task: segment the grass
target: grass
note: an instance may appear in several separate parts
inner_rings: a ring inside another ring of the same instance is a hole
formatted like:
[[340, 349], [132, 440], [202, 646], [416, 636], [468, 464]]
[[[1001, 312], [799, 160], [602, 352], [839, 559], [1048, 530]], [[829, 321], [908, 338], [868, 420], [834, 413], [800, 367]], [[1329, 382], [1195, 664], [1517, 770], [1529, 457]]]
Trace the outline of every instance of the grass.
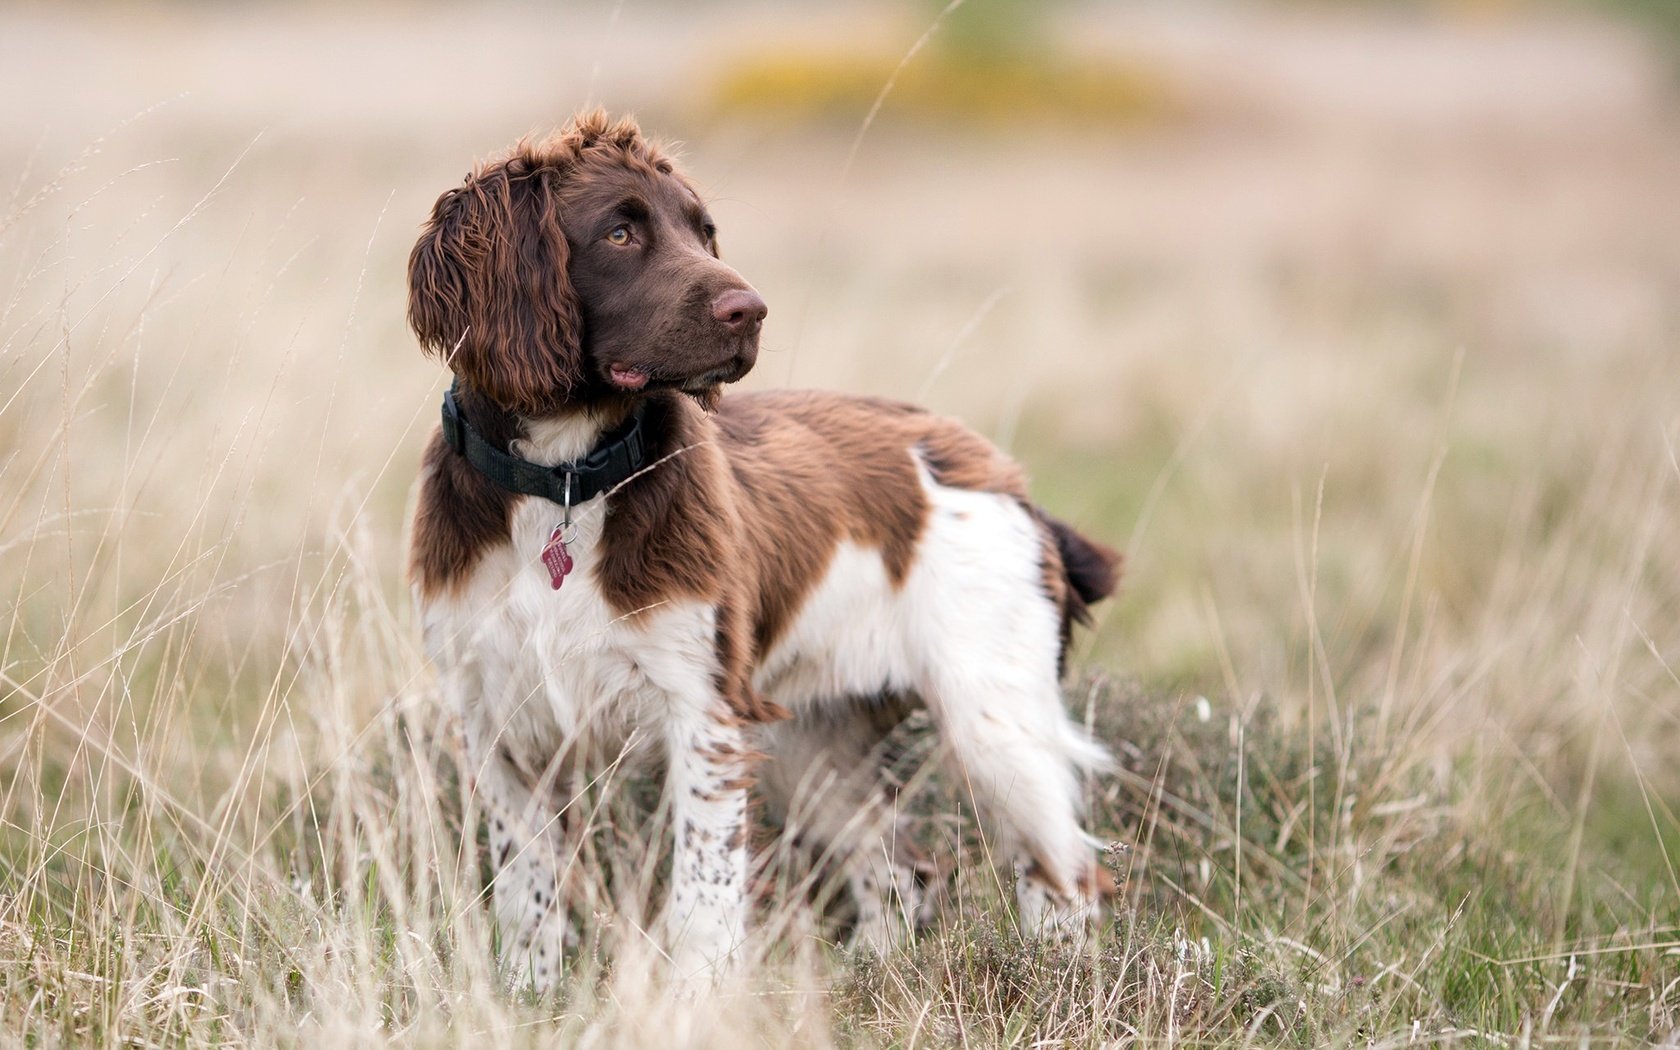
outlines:
[[1148, 61], [1068, 47], [1056, 36], [1052, 6], [1011, 0], [968, 0], [930, 5], [908, 24], [925, 24], [914, 44], [902, 54], [896, 44], [885, 50], [859, 40], [828, 41], [817, 51], [805, 40], [786, 40], [767, 48], [762, 41], [724, 63], [710, 90], [709, 108], [714, 118], [733, 121], [770, 117], [787, 124], [854, 125], [860, 117], [871, 123], [879, 111], [923, 125], [951, 125], [1015, 133], [1041, 123], [1086, 132], [1163, 123], [1182, 116], [1189, 106], [1171, 76]]
[[[947, 920], [912, 947], [884, 958], [847, 955], [804, 899], [798, 864], [773, 856], [756, 956], [729, 987], [695, 1001], [670, 996], [638, 922], [660, 895], [657, 800], [645, 776], [618, 772], [585, 791], [585, 940], [555, 996], [516, 995], [497, 971], [472, 803], [459, 778], [460, 746], [419, 653], [400, 569], [404, 505], [439, 380], [400, 328], [401, 271], [415, 221], [460, 157], [339, 168], [307, 143], [230, 143], [193, 110], [117, 132], [86, 153], [44, 147], [0, 217], [0, 844], [0, 1042], [19, 1045], [160, 1045], [1103, 1046], [1135, 1042], [1228, 1045], [1642, 1045], [1675, 1041], [1680, 1004], [1680, 395], [1672, 380], [1680, 315], [1662, 294], [1640, 324], [1592, 299], [1529, 296], [1557, 244], [1584, 286], [1631, 258], [1659, 292], [1677, 279], [1660, 166], [1617, 165], [1618, 184], [1584, 248], [1527, 211], [1503, 254], [1467, 249], [1439, 268], [1350, 239], [1304, 257], [1271, 243], [1228, 291], [1234, 247], [1135, 233], [1149, 267], [1112, 254], [1114, 156], [1068, 141], [1052, 176], [950, 139], [950, 164], [917, 154], [897, 198], [887, 156], [870, 173], [889, 228], [835, 233], [820, 257], [764, 234], [779, 213], [726, 225], [776, 309], [761, 373], [818, 371], [845, 346], [887, 380], [1011, 438], [1046, 505], [1128, 548], [1129, 582], [1083, 649], [1067, 697], [1121, 759], [1119, 772], [1089, 785], [1092, 818], [1123, 891], [1102, 931], [1078, 949], [1023, 942], [1012, 929], [1006, 891], [955, 797], [933, 782], [915, 800], [920, 837], [955, 872]], [[973, 263], [1001, 256], [994, 233], [943, 219], [925, 185], [958, 202], [1002, 200], [996, 186], [1079, 176], [1090, 217], [1056, 227], [1052, 254], [1016, 230], [1029, 281]], [[1493, 241], [1470, 221], [1524, 188], [1462, 199], [1464, 175], [1424, 186], [1471, 248]], [[797, 274], [816, 264], [881, 285], [835, 283], [812, 296], [807, 336], [793, 337]], [[757, 155], [777, 186], [821, 144]], [[986, 383], [1016, 384], [1030, 346], [1039, 386], [1013, 400]], [[1186, 224], [1218, 195], [1188, 178]], [[730, 191], [777, 208], [772, 186]], [[1267, 173], [1242, 165], [1231, 196]]]
[[1072, 128], [1141, 125], [1170, 119], [1184, 105], [1165, 76], [1142, 65], [1035, 53], [968, 59], [934, 55], [900, 70], [896, 58], [845, 51], [813, 54], [786, 47], [768, 55], [745, 56], [729, 64], [713, 91], [711, 106], [720, 121], [769, 116], [786, 123], [855, 124], [859, 115], [870, 111], [883, 84], [892, 82], [891, 113], [925, 123], [951, 122], [1000, 130], [1017, 129], [1027, 122], [1055, 122]]

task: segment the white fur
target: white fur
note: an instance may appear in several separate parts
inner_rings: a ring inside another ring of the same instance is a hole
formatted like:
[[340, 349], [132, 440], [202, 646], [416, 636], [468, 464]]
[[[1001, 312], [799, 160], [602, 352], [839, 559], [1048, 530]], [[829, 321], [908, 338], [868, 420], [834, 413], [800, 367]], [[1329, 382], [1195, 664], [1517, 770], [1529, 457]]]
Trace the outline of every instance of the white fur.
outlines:
[[[1058, 692], [1059, 612], [1042, 588], [1040, 527], [1013, 498], [944, 487], [920, 469], [931, 512], [907, 577], [895, 588], [877, 550], [843, 542], [791, 625], [760, 663], [755, 683], [796, 717], [761, 734], [770, 758], [763, 778], [772, 813], [806, 828], [815, 846], [840, 854], [860, 910], [859, 938], [884, 947], [923, 910], [916, 871], [899, 844], [900, 825], [865, 766], [874, 737], [858, 728], [859, 699], [914, 692], [926, 702], [949, 753], [951, 767], [993, 829], [995, 847], [1018, 868], [1037, 861], [1036, 877], [1019, 882], [1022, 919], [1036, 929], [1079, 924], [1092, 902], [1048, 887], [1077, 887], [1093, 862], [1089, 840], [1079, 826], [1080, 774], [1105, 762], [1105, 754], [1066, 718]], [[514, 969], [539, 987], [551, 982], [570, 931], [561, 879], [560, 800], [553, 788], [558, 755], [612, 755], [638, 730], [665, 749], [675, 845], [671, 893], [661, 926], [680, 974], [714, 972], [742, 942], [746, 909], [745, 792], [727, 785], [742, 778], [746, 741], [716, 692], [715, 609], [690, 600], [618, 617], [592, 580], [603, 525], [602, 498], [573, 510], [575, 570], [555, 592], [537, 556], [561, 516], [555, 504], [528, 497], [517, 503], [510, 542], [485, 552], [459, 595], [435, 598], [422, 609], [426, 647], [465, 718], [468, 747], [498, 869], [494, 904]], [[586, 452], [601, 429], [587, 422], [537, 425], [515, 453], [548, 465]]]
[[[770, 728], [770, 761], [803, 751], [798, 720], [819, 717], [837, 699], [915, 692], [926, 703], [937, 725], [952, 771], [998, 836], [993, 848], [1026, 875], [1036, 861], [1049, 869], [1018, 883], [1022, 921], [1031, 928], [1064, 933], [1082, 924], [1094, 902], [1049, 891], [1044, 886], [1076, 887], [1092, 862], [1093, 840], [1080, 828], [1081, 774], [1107, 766], [1108, 756], [1062, 709], [1058, 684], [1059, 612], [1041, 587], [1040, 534], [1028, 512], [1009, 496], [942, 486], [920, 469], [931, 512], [911, 570], [900, 588], [891, 587], [880, 552], [844, 542], [792, 626], [762, 661], [756, 684], [795, 713], [795, 725]], [[876, 886], [904, 884], [903, 862], [891, 861], [884, 876], [878, 862], [898, 854], [891, 837], [903, 834], [900, 822], [882, 816], [879, 801], [860, 805], [857, 787], [835, 789], [832, 770], [804, 756], [805, 793], [833, 798], [833, 813], [807, 813], [808, 827], [828, 850], [863, 855]], [[860, 915], [921, 906], [901, 895], [895, 902], [859, 901]], [[767, 770], [766, 782], [785, 795], [802, 790], [790, 773]], [[793, 800], [777, 800], [772, 810], [793, 811]]]
[[[428, 602], [421, 613], [425, 643], [452, 701], [463, 714], [478, 799], [492, 825], [496, 910], [516, 976], [542, 987], [552, 981], [569, 929], [564, 914], [560, 799], [552, 788], [560, 755], [582, 758], [615, 755], [633, 740], [633, 731], [663, 747], [668, 757], [668, 794], [678, 841], [669, 909], [662, 920], [670, 950], [682, 973], [709, 970], [725, 960], [743, 937], [746, 894], [746, 854], [744, 846], [745, 792], [719, 786], [744, 774], [739, 758], [716, 760], [719, 749], [744, 753], [746, 744], [711, 682], [716, 667], [714, 608], [696, 601], [676, 602], [633, 617], [616, 615], [595, 583], [592, 570], [602, 536], [604, 496], [574, 509], [573, 570], [556, 591], [538, 556], [563, 512], [554, 504], [533, 497], [519, 501], [512, 517], [511, 542], [484, 553], [461, 593]], [[538, 426], [515, 453], [547, 465], [577, 457], [595, 442], [599, 426]]]

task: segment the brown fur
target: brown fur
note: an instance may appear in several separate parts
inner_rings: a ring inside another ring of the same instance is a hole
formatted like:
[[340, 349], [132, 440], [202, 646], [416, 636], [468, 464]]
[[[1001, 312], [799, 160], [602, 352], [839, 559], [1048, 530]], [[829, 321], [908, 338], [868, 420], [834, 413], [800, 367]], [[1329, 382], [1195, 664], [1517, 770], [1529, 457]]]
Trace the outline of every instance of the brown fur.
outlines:
[[[651, 467], [609, 496], [609, 521], [600, 558], [591, 569], [618, 614], [633, 616], [679, 598], [699, 598], [717, 605], [721, 688], [741, 716], [758, 722], [781, 712], [750, 689], [751, 668], [777, 640], [844, 540], [881, 551], [890, 579], [900, 583], [911, 566], [928, 511], [914, 457], [919, 456], [941, 484], [1010, 494], [1026, 503], [1024, 483], [1016, 467], [961, 424], [897, 402], [842, 397], [813, 391], [779, 391], [725, 397], [713, 418], [680, 394], [650, 396], [644, 417]], [[436, 437], [427, 452], [428, 477], [416, 521], [413, 572], [425, 595], [457, 588], [469, 575], [481, 551], [508, 538], [510, 496], [478, 474]], [[1085, 607], [1068, 585], [1057, 542], [1047, 534], [1044, 553], [1046, 590], [1072, 623]], [[480, 402], [468, 399], [462, 409], [479, 426]], [[505, 442], [513, 436], [506, 421], [488, 431]]]
[[754, 526], [748, 534], [758, 598], [755, 637], [761, 654], [772, 646], [828, 565], [841, 539], [880, 550], [891, 582], [900, 584], [911, 566], [925, 523], [927, 503], [916, 466], [918, 456], [941, 483], [1026, 496], [1018, 470], [987, 443], [957, 423], [906, 404], [886, 400], [843, 397], [814, 391], [778, 391], [725, 398], [717, 418], [728, 462]]
[[[488, 440], [506, 450], [521, 433], [519, 418], [587, 411], [611, 427], [641, 398], [650, 468], [607, 497], [609, 526], [592, 573], [618, 614], [632, 616], [677, 599], [700, 599], [717, 607], [718, 687], [736, 717], [763, 722], [786, 714], [751, 688], [752, 667], [778, 640], [844, 540], [878, 550], [895, 585], [908, 574], [929, 513], [917, 461], [942, 485], [1006, 494], [1040, 517], [1046, 592], [1063, 613], [1063, 642], [1090, 602], [1111, 590], [1114, 555], [1033, 508], [1020, 469], [964, 426], [902, 403], [793, 391], [719, 398], [720, 386], [750, 369], [757, 350], [757, 329], [724, 332], [707, 308], [721, 293], [749, 286], [717, 259], [715, 233], [693, 188], [631, 122], [586, 113], [557, 137], [523, 143], [440, 197], [411, 257], [410, 321], [428, 351], [445, 355], [461, 381], [461, 411]], [[428, 447], [411, 560], [413, 576], [426, 598], [457, 589], [470, 577], [483, 551], [508, 538], [514, 497], [496, 487], [435, 438]], [[624, 216], [640, 240], [635, 254], [604, 250], [600, 232]], [[649, 377], [646, 388], [630, 394], [612, 384], [614, 369], [629, 364]]]
[[[426, 600], [461, 588], [483, 553], [494, 545], [509, 541], [513, 501], [521, 498], [493, 484], [446, 444], [440, 429], [434, 431], [423, 455], [423, 481], [416, 514], [410, 552], [410, 575]], [[473, 389], [461, 390], [460, 409], [485, 438], [505, 450], [517, 431], [517, 423]]]
[[569, 249], [560, 221], [558, 169], [520, 154], [470, 176], [464, 186], [441, 195], [410, 259], [410, 323], [428, 351], [444, 356], [458, 375], [505, 410], [538, 416], [557, 407], [583, 379], [578, 370], [579, 306], [567, 276]]

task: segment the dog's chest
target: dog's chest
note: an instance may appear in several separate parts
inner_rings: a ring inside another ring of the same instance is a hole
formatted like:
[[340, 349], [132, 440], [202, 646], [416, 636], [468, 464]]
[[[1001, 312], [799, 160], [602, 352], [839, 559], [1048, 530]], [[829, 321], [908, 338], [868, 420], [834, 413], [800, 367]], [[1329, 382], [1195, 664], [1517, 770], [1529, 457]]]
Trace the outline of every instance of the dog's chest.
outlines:
[[427, 649], [438, 666], [455, 668], [453, 689], [470, 729], [509, 746], [527, 767], [542, 767], [561, 747], [587, 741], [592, 749], [616, 750], [635, 729], [657, 723], [666, 704], [683, 701], [693, 681], [704, 679], [715, 661], [712, 609], [690, 601], [622, 614], [608, 601], [598, 578], [604, 510], [600, 499], [573, 510], [575, 533], [565, 547], [571, 566], [558, 589], [552, 583], [553, 551], [545, 564], [544, 549], [561, 517], [558, 506], [529, 498], [515, 508], [509, 543], [487, 551], [460, 595], [433, 602], [424, 612]]

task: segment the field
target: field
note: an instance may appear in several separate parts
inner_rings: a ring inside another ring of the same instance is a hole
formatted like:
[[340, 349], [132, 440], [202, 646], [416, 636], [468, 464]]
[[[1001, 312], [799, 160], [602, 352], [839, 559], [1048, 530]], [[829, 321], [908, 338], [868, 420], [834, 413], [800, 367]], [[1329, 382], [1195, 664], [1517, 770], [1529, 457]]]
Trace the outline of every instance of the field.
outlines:
[[[790, 109], [787, 81], [740, 76], [766, 53], [786, 69], [866, 69], [884, 88], [939, 9], [794, 5], [535, 7], [36, 7], [0, 11], [0, 1039], [0, 1045], [419, 1045], [1092, 1047], [1125, 1044], [1680, 1045], [1680, 103], [1672, 62], [1632, 22], [1518, 4], [1063, 6], [1046, 33], [1138, 89], [1107, 119], [1010, 108], [1008, 96], [960, 119], [913, 111], [931, 44], [904, 63], [905, 98]], [[406, 255], [430, 202], [482, 157], [590, 100], [682, 141], [686, 168], [712, 195], [724, 254], [771, 303], [763, 354], [746, 387], [814, 385], [918, 400], [965, 419], [1024, 460], [1042, 503], [1128, 553], [1126, 585], [1080, 648], [1067, 699], [1115, 750], [1121, 770], [1089, 785], [1093, 818], [1124, 891], [1104, 929], [1080, 948], [1039, 947], [1013, 933], [1002, 880], [939, 783], [920, 793], [926, 842], [956, 874], [946, 922], [911, 949], [884, 959], [841, 952], [806, 907], [797, 863], [770, 867], [756, 957], [728, 987], [695, 1001], [667, 995], [637, 920], [659, 882], [650, 782], [625, 773], [592, 794], [588, 873], [602, 907], [560, 993], [511, 995], [499, 973], [453, 728], [420, 652], [401, 563], [418, 454], [446, 380], [403, 327]]]

